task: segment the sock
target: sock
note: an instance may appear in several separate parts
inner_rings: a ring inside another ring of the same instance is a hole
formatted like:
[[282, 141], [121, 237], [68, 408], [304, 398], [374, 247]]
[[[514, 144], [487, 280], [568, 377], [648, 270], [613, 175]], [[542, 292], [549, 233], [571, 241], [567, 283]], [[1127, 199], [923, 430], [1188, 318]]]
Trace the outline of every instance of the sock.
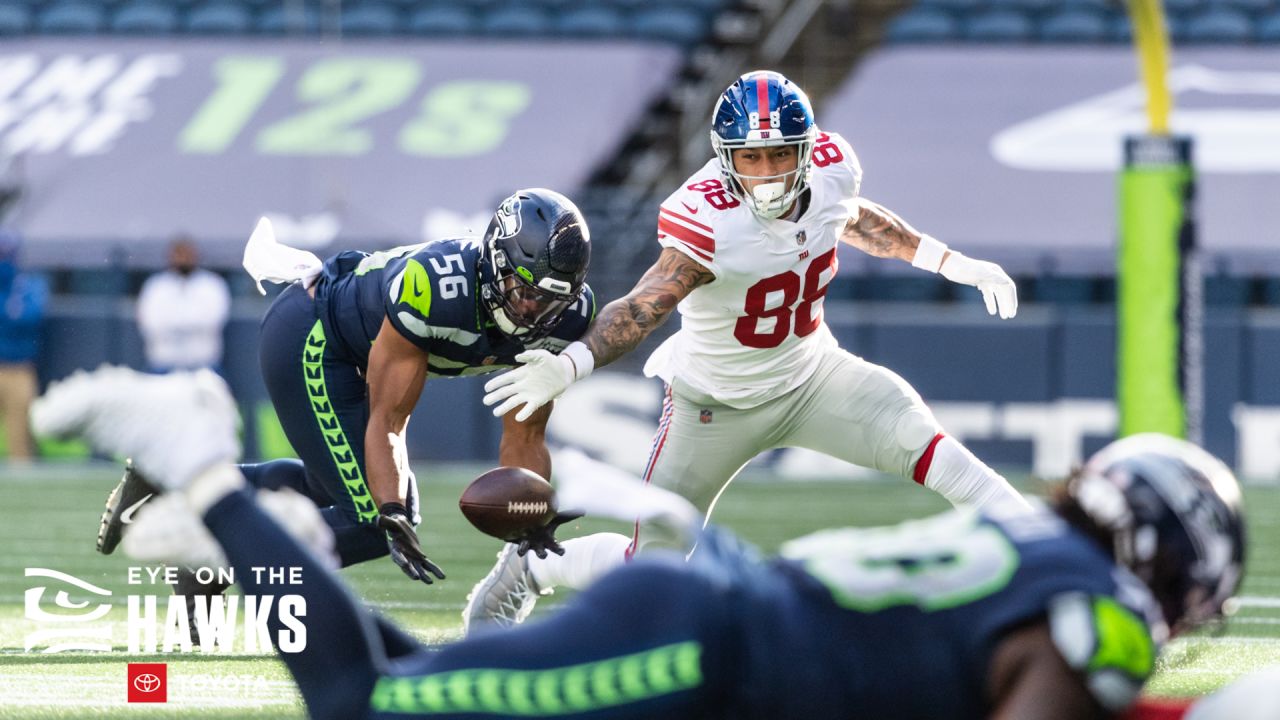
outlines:
[[1022, 510], [1029, 509], [1030, 505], [1004, 478], [988, 467], [955, 439], [938, 433], [917, 462], [914, 477], [916, 481], [941, 494], [955, 505], [972, 505], [985, 510], [1004, 508]]
[[577, 590], [584, 589], [604, 574], [625, 562], [627, 549], [631, 543], [631, 538], [615, 533], [597, 533], [583, 537], [571, 539], [561, 542], [566, 554], [561, 556], [549, 553], [546, 559], [540, 559], [531, 553], [526, 556], [530, 573], [536, 585], [543, 592], [562, 586]]

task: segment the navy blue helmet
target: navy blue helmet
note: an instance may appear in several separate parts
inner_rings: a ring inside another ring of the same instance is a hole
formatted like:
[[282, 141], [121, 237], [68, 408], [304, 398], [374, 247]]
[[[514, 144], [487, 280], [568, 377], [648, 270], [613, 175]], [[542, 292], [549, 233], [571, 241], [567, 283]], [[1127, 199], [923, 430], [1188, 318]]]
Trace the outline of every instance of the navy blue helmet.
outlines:
[[[712, 145], [719, 159], [726, 186], [758, 215], [768, 218], [778, 218], [806, 188], [810, 178], [813, 145], [818, 133], [811, 104], [805, 93], [781, 74], [770, 71], [753, 71], [742, 76], [724, 91], [714, 110], [711, 134]], [[759, 185], [754, 193], [746, 193], [742, 177], [734, 167], [732, 153], [737, 148], [786, 146], [796, 145], [797, 168], [792, 172], [770, 178], [774, 182]]]
[[588, 225], [578, 208], [565, 196], [547, 189], [533, 188], [518, 191], [503, 201], [486, 229], [480, 266], [482, 302], [501, 333], [525, 343], [545, 337], [555, 329], [564, 314], [582, 295], [591, 253]]
[[1189, 442], [1158, 434], [1139, 434], [1113, 442], [1089, 459], [1082, 470], [1068, 482], [1067, 493], [1094, 524], [1111, 535], [1115, 560], [1129, 569], [1151, 589], [1171, 630], [1190, 627], [1220, 616], [1224, 602], [1235, 593], [1243, 575], [1245, 536], [1240, 486], [1229, 468], [1209, 453]]

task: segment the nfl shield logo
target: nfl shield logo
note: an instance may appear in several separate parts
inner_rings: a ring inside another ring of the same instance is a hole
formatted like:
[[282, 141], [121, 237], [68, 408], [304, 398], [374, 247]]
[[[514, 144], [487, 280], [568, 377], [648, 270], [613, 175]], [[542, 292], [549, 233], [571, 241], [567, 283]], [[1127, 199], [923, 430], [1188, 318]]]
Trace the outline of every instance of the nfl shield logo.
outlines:
[[807, 239], [806, 235], [806, 231], [802, 229], [797, 232], [795, 237], [796, 241], [799, 246], [803, 246]]
[[700, 415], [699, 420], [701, 424], [708, 424], [712, 422], [713, 415], [712, 411], [707, 409], [700, 410]]

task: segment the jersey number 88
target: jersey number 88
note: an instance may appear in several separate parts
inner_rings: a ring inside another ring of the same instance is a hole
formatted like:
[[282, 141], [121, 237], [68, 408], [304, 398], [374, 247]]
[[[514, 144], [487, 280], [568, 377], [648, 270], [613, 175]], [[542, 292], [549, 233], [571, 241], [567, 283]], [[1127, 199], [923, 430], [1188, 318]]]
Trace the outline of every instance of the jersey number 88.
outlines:
[[[794, 329], [796, 337], [804, 337], [817, 330], [822, 318], [821, 303], [838, 266], [835, 247], [833, 248], [812, 260], [805, 272], [803, 282], [798, 274], [790, 270], [761, 280], [750, 287], [746, 294], [744, 312], [735, 325], [734, 336], [744, 346], [760, 349], [779, 347], [792, 330], [792, 316], [795, 316]], [[760, 331], [761, 319], [774, 319], [771, 331]], [[782, 293], [782, 301], [768, 308], [770, 294]]]

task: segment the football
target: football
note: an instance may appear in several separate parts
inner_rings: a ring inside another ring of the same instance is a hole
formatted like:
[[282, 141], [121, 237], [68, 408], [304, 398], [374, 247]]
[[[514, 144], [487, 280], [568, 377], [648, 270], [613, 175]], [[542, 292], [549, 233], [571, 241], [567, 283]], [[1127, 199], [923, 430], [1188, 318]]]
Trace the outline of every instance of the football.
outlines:
[[459, 501], [459, 506], [464, 516], [481, 532], [503, 540], [511, 540], [532, 529], [544, 526], [552, 520], [556, 514], [554, 489], [550, 483], [534, 472], [519, 467], [497, 467], [479, 476], [465, 489]]

